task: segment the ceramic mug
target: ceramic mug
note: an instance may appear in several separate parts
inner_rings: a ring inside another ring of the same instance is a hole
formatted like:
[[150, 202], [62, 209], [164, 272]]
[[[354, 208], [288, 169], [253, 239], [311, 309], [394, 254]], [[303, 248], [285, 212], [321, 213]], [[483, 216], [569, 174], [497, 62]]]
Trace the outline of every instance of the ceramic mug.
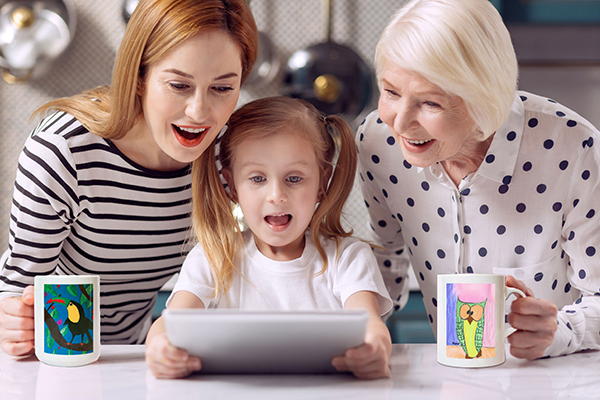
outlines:
[[505, 329], [505, 300], [512, 294], [525, 295], [521, 290], [505, 286], [505, 275], [481, 274], [442, 274], [438, 276], [437, 311], [438, 320], [437, 335], [437, 359], [439, 363], [450, 366], [471, 368], [476, 367], [487, 367], [502, 364], [505, 360], [505, 338], [516, 330], [509, 326]]
[[100, 323], [99, 276], [91, 275], [50, 275], [35, 277], [34, 319], [35, 323], [35, 353], [39, 360], [47, 364], [57, 366], [79, 366], [91, 363], [98, 359], [100, 352]]

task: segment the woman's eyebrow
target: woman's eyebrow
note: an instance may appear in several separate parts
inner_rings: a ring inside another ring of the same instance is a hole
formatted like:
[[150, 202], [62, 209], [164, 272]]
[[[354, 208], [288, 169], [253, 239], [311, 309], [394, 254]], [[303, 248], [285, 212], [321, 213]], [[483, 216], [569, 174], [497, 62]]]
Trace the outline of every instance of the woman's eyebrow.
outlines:
[[[163, 71], [163, 72], [176, 74], [186, 78], [193, 79], [194, 77], [193, 75], [189, 74], [177, 69], [170, 68]], [[236, 77], [239, 75], [235, 72], [231, 72], [217, 77], [216, 76], [215, 80], [228, 79], [226, 78]]]

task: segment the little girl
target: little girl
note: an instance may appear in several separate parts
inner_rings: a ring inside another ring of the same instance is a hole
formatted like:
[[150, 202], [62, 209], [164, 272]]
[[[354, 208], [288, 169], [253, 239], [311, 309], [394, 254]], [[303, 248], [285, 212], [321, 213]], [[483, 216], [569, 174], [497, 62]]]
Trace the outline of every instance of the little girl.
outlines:
[[[391, 310], [392, 304], [369, 245], [351, 236], [341, 225], [342, 208], [351, 191], [355, 175], [357, 157], [353, 135], [346, 123], [338, 116], [322, 117], [314, 107], [305, 101], [283, 97], [273, 97], [256, 100], [242, 107], [232, 115], [226, 132], [220, 141], [218, 159], [227, 188], [222, 184], [215, 158], [215, 150], [209, 151], [194, 163], [193, 187], [194, 197], [194, 230], [199, 242], [186, 258], [178, 281], [168, 302], [168, 308], [218, 308], [291, 310], [364, 308], [370, 313], [365, 343], [332, 360], [332, 364], [338, 371], [350, 371], [360, 378], [389, 377], [390, 335], [380, 316]], [[183, 377], [201, 368], [201, 360], [169, 344], [162, 322], [161, 318], [152, 325], [147, 337], [146, 361], [154, 376], [168, 378]], [[239, 204], [249, 229], [242, 233], [232, 213], [231, 201]]]

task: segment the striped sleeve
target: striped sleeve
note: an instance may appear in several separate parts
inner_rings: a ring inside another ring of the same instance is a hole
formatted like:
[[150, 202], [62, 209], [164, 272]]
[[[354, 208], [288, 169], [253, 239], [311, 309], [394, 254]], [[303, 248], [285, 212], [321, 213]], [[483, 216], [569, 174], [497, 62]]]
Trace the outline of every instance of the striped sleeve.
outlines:
[[188, 248], [191, 220], [191, 176], [189, 168], [168, 172], [148, 170], [125, 157], [113, 143], [89, 132], [73, 116], [59, 112], [43, 120], [27, 141], [20, 157], [14, 190], [10, 224], [9, 255], [0, 275], [0, 298], [19, 294], [39, 274], [100, 275], [102, 343], [138, 343], [144, 340], [159, 288], [180, 270]]
[[[37, 132], [28, 138], [19, 158], [11, 208], [10, 220], [9, 245], [10, 255], [0, 277], [2, 283], [0, 295], [9, 292], [21, 293], [25, 286], [33, 284], [34, 275], [53, 273], [57, 265], [57, 260], [64, 241], [69, 235], [72, 222], [79, 211], [77, 176], [73, 159], [63, 138], [57, 135], [46, 137]], [[44, 124], [52, 126], [54, 119], [44, 121], [36, 130], [43, 129]]]

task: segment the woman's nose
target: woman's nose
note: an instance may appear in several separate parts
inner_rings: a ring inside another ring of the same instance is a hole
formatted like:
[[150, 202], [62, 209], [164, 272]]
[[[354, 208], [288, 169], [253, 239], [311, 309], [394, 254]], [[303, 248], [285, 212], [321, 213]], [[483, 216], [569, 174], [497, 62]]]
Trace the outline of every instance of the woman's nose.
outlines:
[[403, 133], [411, 130], [418, 126], [418, 123], [415, 117], [414, 111], [403, 105], [397, 108], [394, 120], [394, 130], [399, 133]]
[[208, 106], [206, 99], [203, 95], [197, 93], [194, 97], [190, 98], [186, 106], [185, 115], [196, 122], [202, 122], [206, 117], [207, 110]]

